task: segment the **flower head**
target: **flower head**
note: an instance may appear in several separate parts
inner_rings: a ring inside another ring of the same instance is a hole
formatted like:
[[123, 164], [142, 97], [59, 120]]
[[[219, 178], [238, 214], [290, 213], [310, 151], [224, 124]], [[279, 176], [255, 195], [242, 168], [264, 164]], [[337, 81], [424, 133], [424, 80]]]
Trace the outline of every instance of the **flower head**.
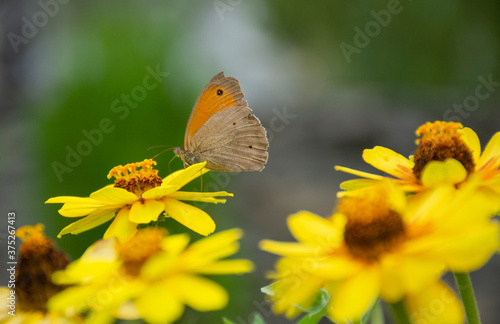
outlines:
[[[490, 219], [490, 208], [477, 196], [463, 204], [464, 196], [470, 192], [456, 190], [452, 187], [441, 187], [414, 197], [408, 201], [399, 187], [385, 183], [346, 193], [340, 201], [336, 212], [329, 218], [325, 219], [310, 212], [303, 211], [288, 217], [288, 227], [298, 242], [280, 242], [265, 240], [260, 243], [262, 249], [282, 256], [271, 276], [275, 281], [272, 286], [275, 312], [294, 317], [312, 304], [318, 291], [322, 288], [328, 291], [331, 297], [327, 313], [334, 321], [358, 320], [380, 296], [389, 302], [396, 302], [408, 297], [414, 304], [421, 300], [429, 300], [429, 295], [422, 296], [425, 290], [432, 294], [436, 289], [424, 289], [436, 284], [444, 271], [470, 271], [480, 268], [497, 249], [499, 229], [498, 225]], [[470, 213], [474, 213], [475, 219], [472, 223]], [[454, 312], [455, 318], [464, 318]]]
[[382, 254], [390, 252], [398, 248], [400, 243], [406, 239], [406, 228], [401, 214], [402, 206], [404, 206], [404, 196], [394, 193], [392, 196], [388, 190], [371, 190], [369, 191], [364, 191], [361, 199], [358, 195], [346, 196], [339, 203], [338, 212], [345, 216], [346, 222], [344, 229], [344, 243], [347, 250], [352, 256], [362, 258], [368, 262], [377, 260]]
[[[68, 257], [61, 251], [57, 247], [53, 242], [44, 235], [42, 223], [35, 226], [23, 226], [16, 231], [16, 236], [22, 240], [16, 265], [10, 267], [11, 269], [15, 268], [15, 273], [11, 273], [10, 279], [8, 287], [0, 287], [0, 295], [3, 301], [7, 300], [8, 304], [7, 312], [0, 315], [0, 322], [4, 323], [5, 318], [9, 318], [14, 322], [16, 321], [24, 323], [38, 323], [42, 322], [51, 323], [75, 323], [80, 322], [79, 317], [66, 317], [57, 312], [49, 312], [47, 308], [47, 303], [49, 298], [66, 288], [64, 285], [58, 285], [53, 283], [51, 279], [53, 272], [64, 269], [69, 263]], [[8, 311], [13, 312], [8, 315]], [[8, 301], [13, 301], [13, 304]]]
[[417, 179], [421, 179], [423, 170], [430, 161], [444, 161], [451, 158], [459, 161], [467, 174], [474, 173], [475, 165], [471, 146], [467, 145], [463, 130], [461, 123], [437, 121], [433, 123], [428, 122], [417, 129], [416, 135], [422, 137], [416, 140], [417, 148], [414, 158], [414, 162], [413, 173]]
[[120, 165], [112, 168], [107, 177], [108, 179], [115, 178], [114, 187], [122, 188], [140, 197], [147, 191], [156, 187], [158, 187], [162, 184], [162, 180], [158, 175], [158, 170], [152, 168], [156, 165], [156, 161], [147, 159], [142, 162], [131, 163], [124, 166]]
[[473, 184], [480, 193], [488, 196], [497, 202], [496, 209], [500, 208], [500, 132], [495, 134], [482, 152], [478, 136], [472, 129], [463, 127], [460, 123], [437, 121], [432, 123], [428, 122], [417, 129], [416, 135], [421, 137], [416, 140], [418, 146], [414, 156], [407, 158], [389, 149], [378, 146], [363, 151], [363, 159], [376, 168], [394, 177], [386, 177], [337, 166], [337, 170], [351, 173], [366, 178], [347, 181], [340, 185], [342, 189], [351, 190], [382, 181], [395, 183], [406, 192], [417, 192], [444, 184], [447, 185], [451, 184], [459, 187], [464, 185]]
[[178, 190], [185, 185], [202, 174], [208, 172], [204, 167], [206, 162], [195, 164], [183, 170], [176, 171], [163, 179], [158, 176], [158, 171], [153, 168], [155, 161], [148, 159], [141, 162], [133, 163], [115, 167], [108, 173], [108, 178], [115, 177], [114, 185], [110, 185], [94, 192], [88, 197], [79, 197], [63, 196], [51, 198], [45, 203], [64, 203], [63, 207], [58, 211], [63, 217], [85, 217], [67, 226], [59, 233], [59, 237], [65, 234], [78, 234], [100, 225], [114, 218], [104, 235], [105, 239], [115, 237], [124, 242], [130, 239], [137, 231], [138, 224], [146, 224], [157, 220], [163, 212], [185, 226], [198, 233], [205, 236], [212, 233], [215, 229], [215, 224], [209, 215], [200, 209], [179, 200], [218, 203], [224, 203], [225, 199], [216, 198], [220, 196], [233, 196], [225, 191], [213, 192], [188, 192]]
[[45, 227], [41, 224], [34, 226], [25, 226], [19, 229], [16, 234], [23, 242], [20, 247], [20, 251], [16, 276], [16, 282], [17, 302], [20, 308], [28, 310], [36, 310], [45, 311], [48, 298], [64, 288], [51, 282], [52, 273], [58, 270], [64, 269], [69, 263], [69, 259], [63, 252], [58, 249], [52, 241], [45, 237], [43, 231]]
[[251, 271], [253, 266], [250, 261], [242, 259], [221, 260], [239, 251], [238, 239], [243, 235], [239, 229], [225, 231], [200, 240], [189, 245], [189, 236], [185, 234], [167, 236], [165, 229], [149, 227], [141, 230], [128, 242], [120, 244], [113, 239], [98, 241], [88, 249], [80, 259], [70, 264], [66, 270], [58, 272], [54, 275], [54, 282], [73, 286], [50, 299], [49, 309], [69, 314], [74, 313], [87, 313], [89, 322], [111, 323], [113, 318], [128, 319], [141, 318], [150, 323], [171, 323], [181, 316], [186, 305], [198, 311], [208, 311], [221, 309], [227, 304], [228, 294], [220, 285], [202, 276], [204, 274], [241, 274]]

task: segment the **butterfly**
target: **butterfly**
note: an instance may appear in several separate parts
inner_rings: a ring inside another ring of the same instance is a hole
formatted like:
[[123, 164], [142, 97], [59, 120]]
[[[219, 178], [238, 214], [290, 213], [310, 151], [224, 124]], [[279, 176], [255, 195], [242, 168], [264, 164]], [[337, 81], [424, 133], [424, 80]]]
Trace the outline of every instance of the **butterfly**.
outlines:
[[186, 127], [184, 142], [184, 146], [175, 148], [174, 153], [183, 160], [185, 166], [206, 161], [206, 168], [215, 171], [261, 171], [268, 160], [268, 154], [267, 150], [269, 145], [265, 129], [249, 107], [237, 79], [226, 75], [222, 71], [211, 79], [201, 92], [194, 105]]

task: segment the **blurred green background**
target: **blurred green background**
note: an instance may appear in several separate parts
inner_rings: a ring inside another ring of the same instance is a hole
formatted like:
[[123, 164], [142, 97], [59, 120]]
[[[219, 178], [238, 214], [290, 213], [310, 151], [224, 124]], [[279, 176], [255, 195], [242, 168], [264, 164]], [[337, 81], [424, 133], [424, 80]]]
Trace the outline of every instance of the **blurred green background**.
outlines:
[[[113, 166], [150, 158], [162, 149], [146, 150], [157, 145], [181, 146], [188, 116], [199, 91], [219, 71], [238, 78], [251, 108], [267, 129], [270, 142], [270, 160], [262, 173], [216, 174], [203, 178], [204, 186], [234, 193], [225, 205], [203, 206], [216, 221], [217, 231], [240, 226], [246, 233], [239, 256], [253, 259], [258, 269], [251, 275], [219, 279], [231, 292], [231, 303], [224, 311], [206, 314], [187, 311], [180, 323], [220, 323], [222, 314], [245, 324], [253, 312], [261, 312], [269, 323], [290, 323], [282, 318], [270, 316], [259, 288], [267, 284], [265, 273], [272, 268], [276, 258], [258, 250], [257, 241], [266, 238], [290, 240], [285, 221], [288, 215], [303, 209], [328, 216], [334, 207], [339, 183], [352, 177], [333, 171], [336, 164], [372, 171], [361, 159], [362, 150], [377, 145], [387, 146], [407, 156], [415, 152], [414, 130], [425, 121], [455, 120], [475, 129], [484, 145], [494, 133], [500, 130], [499, 2], [492, 0], [475, 4], [465, 1], [322, 1], [310, 2], [227, 0], [203, 1], [132, 1], [4, 0], [0, 5], [0, 24], [1, 200], [2, 218], [11, 210], [17, 213], [17, 227], [27, 224], [44, 223], [48, 235], [74, 259], [103, 234], [107, 225], [80, 235], [56, 239], [57, 233], [73, 220], [58, 216], [56, 205], [43, 205], [47, 198], [62, 195], [85, 196], [111, 182], [105, 177]], [[499, 316], [500, 262], [495, 257], [486, 267], [473, 274], [484, 322], [490, 323]], [[157, 157], [160, 176], [168, 175], [172, 152]], [[490, 78], [489, 90], [479, 100], [475, 88]], [[85, 152], [72, 160], [70, 167], [66, 159], [71, 150]], [[177, 158], [170, 165], [172, 171], [183, 167]], [[92, 134], [94, 143], [86, 147], [87, 134]], [[171, 231], [185, 231], [181, 226], [172, 226]], [[0, 225], [1, 233], [7, 233], [5, 222]], [[1, 234], [2, 247], [6, 243], [5, 234]], [[199, 183], [192, 183], [193, 190], [199, 189]], [[6, 253], [2, 252], [0, 261], [5, 262]]]

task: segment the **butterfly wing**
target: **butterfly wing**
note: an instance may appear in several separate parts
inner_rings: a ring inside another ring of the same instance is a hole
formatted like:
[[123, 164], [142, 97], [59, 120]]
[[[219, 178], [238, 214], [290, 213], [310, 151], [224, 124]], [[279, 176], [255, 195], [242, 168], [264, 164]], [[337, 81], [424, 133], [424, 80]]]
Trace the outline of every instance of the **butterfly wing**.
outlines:
[[253, 115], [250, 108], [245, 106], [235, 106], [218, 111], [211, 117], [206, 122], [194, 135], [191, 140], [191, 147], [186, 148], [190, 153], [194, 155], [194, 159], [200, 162], [207, 161], [206, 167], [215, 171], [261, 171], [268, 159], [268, 154], [267, 149], [269, 145], [266, 135], [266, 131], [262, 126], [258, 118]]
[[232, 77], [225, 76], [223, 72], [220, 72], [209, 81], [207, 85], [203, 88], [194, 105], [187, 125], [185, 134], [184, 147], [188, 148], [193, 137], [202, 126], [217, 112], [230, 107], [239, 106], [247, 106], [247, 102], [243, 99], [244, 95], [240, 87], [238, 80]]

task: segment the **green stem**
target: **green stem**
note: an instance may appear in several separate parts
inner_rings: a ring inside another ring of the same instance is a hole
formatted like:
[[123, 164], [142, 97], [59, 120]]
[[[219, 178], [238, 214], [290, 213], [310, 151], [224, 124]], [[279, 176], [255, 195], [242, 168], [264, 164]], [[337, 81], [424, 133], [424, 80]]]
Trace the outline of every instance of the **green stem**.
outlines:
[[401, 324], [411, 324], [407, 313], [406, 310], [403, 300], [400, 301], [392, 304], [390, 304], [390, 306], [391, 312], [396, 323]]
[[468, 324], [481, 324], [479, 312], [477, 305], [476, 300], [469, 273], [454, 273], [455, 280], [457, 284], [460, 295], [464, 306]]

